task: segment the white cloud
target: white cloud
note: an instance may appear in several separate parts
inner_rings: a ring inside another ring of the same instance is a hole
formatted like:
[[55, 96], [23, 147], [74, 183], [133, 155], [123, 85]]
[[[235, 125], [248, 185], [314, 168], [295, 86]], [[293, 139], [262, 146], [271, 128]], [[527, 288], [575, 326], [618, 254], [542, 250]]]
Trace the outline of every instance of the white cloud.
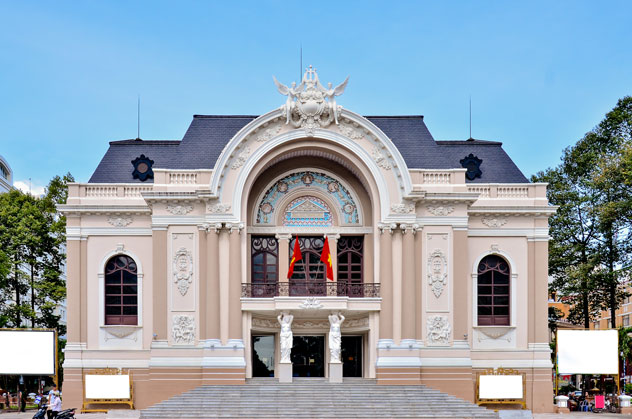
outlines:
[[[30, 190], [31, 194], [35, 196], [40, 196], [44, 195], [45, 191], [45, 187], [38, 185], [34, 183], [31, 183]], [[14, 181], [13, 186], [18, 189], [25, 193], [29, 193], [29, 180], [24, 181], [18, 180], [19, 181]]]

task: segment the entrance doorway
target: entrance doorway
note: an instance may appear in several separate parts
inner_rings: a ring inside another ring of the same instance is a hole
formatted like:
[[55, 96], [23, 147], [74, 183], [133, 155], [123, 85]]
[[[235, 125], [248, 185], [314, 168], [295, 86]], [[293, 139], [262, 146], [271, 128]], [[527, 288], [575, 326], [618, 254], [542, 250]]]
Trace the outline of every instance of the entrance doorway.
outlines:
[[252, 338], [252, 373], [253, 377], [274, 377], [274, 366], [275, 364], [274, 359], [275, 347], [274, 336], [268, 335], [257, 336], [253, 335]]
[[324, 336], [293, 336], [293, 345], [291, 353], [291, 359], [293, 366], [293, 377], [324, 377]]
[[341, 359], [343, 363], [343, 377], [362, 377], [362, 336], [344, 336], [343, 334], [341, 341]]

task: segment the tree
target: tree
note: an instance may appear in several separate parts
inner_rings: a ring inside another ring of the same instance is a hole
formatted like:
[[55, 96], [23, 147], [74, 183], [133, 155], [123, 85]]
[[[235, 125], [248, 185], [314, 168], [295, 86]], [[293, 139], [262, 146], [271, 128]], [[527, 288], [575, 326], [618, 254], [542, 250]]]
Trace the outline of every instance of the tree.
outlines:
[[551, 203], [560, 207], [557, 212], [550, 220], [550, 274], [553, 278], [551, 288], [569, 299], [572, 305], [569, 320], [575, 323], [582, 323], [588, 329], [590, 320], [602, 309], [610, 309], [611, 327], [616, 328], [616, 311], [626, 294], [622, 284], [624, 278], [628, 278], [630, 256], [632, 252], [631, 236], [632, 224], [632, 97], [626, 97], [618, 101], [617, 106], [606, 115], [604, 119], [573, 146], [565, 149], [560, 166], [536, 174], [531, 180], [549, 183], [548, 196]]
[[[30, 319], [30, 327], [56, 328], [61, 336], [65, 333], [65, 327], [59, 325], [59, 316], [54, 314], [55, 307], [65, 298], [65, 283], [62, 275], [65, 261], [65, 219], [56, 212], [56, 204], [65, 203], [67, 196], [67, 183], [73, 181], [72, 175], [68, 174], [62, 178], [58, 176], [51, 180], [44, 197], [38, 198], [16, 190], [0, 195], [0, 245], [3, 251], [0, 255], [0, 321], [11, 327], [24, 327], [23, 319]], [[2, 270], [7, 263], [8, 267]]]

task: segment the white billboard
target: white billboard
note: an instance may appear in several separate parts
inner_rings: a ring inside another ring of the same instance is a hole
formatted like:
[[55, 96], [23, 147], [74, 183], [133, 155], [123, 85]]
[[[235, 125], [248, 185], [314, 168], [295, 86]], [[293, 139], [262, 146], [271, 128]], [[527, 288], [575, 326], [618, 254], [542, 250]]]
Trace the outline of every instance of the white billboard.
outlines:
[[523, 390], [523, 375], [479, 375], [479, 399], [521, 399], [524, 397]]
[[558, 330], [557, 335], [557, 344], [558, 374], [619, 374], [618, 339], [618, 330]]
[[87, 374], [84, 376], [85, 388], [85, 399], [130, 399], [131, 395], [130, 390], [130, 375], [109, 375]]
[[53, 376], [56, 372], [56, 334], [54, 330], [16, 330], [0, 329], [0, 375], [32, 375]]

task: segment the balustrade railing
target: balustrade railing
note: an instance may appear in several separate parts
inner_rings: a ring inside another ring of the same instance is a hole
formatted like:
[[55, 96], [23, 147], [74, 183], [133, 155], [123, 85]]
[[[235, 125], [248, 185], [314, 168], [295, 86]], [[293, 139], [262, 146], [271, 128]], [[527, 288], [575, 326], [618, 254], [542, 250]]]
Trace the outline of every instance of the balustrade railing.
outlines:
[[270, 298], [276, 296], [344, 296], [356, 298], [375, 298], [380, 297], [380, 284], [366, 283], [333, 282], [327, 281], [315, 281], [295, 280], [297, 281], [262, 283], [250, 283], [242, 284], [242, 297], [247, 298]]

